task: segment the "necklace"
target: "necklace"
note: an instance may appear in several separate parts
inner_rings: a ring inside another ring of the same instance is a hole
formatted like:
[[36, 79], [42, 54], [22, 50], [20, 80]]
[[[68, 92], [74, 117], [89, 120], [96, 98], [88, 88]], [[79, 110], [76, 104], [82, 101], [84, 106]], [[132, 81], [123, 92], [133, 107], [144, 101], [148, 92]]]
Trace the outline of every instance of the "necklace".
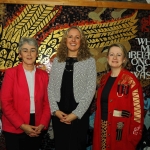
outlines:
[[76, 61], [77, 63], [77, 58], [75, 57], [68, 57], [66, 61], [65, 71], [69, 72], [73, 72], [73, 66]]
[[74, 70], [69, 69], [71, 70], [69, 70], [65, 68], [66, 71], [68, 72], [72, 72]]

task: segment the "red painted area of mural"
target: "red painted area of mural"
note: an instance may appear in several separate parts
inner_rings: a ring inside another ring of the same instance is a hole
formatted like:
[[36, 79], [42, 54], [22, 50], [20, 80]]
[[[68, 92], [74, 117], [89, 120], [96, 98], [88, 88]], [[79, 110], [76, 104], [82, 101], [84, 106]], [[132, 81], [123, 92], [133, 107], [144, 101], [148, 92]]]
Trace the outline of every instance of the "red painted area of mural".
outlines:
[[150, 32], [150, 16], [146, 17], [145, 17], [141, 19], [141, 31], [144, 32]]

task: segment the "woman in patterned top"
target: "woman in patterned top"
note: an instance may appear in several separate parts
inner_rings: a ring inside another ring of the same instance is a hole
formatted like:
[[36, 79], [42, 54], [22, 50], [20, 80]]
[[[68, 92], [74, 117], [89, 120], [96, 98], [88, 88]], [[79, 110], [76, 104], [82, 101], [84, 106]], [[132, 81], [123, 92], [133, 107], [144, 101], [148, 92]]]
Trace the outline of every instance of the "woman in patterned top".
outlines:
[[143, 125], [143, 108], [144, 110], [143, 102], [144, 104], [142, 88], [137, 78], [131, 73], [125, 69], [128, 60], [127, 56], [127, 52], [124, 46], [120, 44], [114, 44], [109, 47], [108, 51], [107, 60], [109, 72], [103, 76], [100, 82], [97, 98], [97, 108], [95, 116], [93, 146], [93, 150], [135, 150], [138, 143], [141, 137]]
[[57, 55], [53, 62], [52, 67], [50, 74], [50, 80], [48, 89], [49, 99], [51, 107], [51, 111], [53, 115], [52, 120], [53, 127], [54, 131], [55, 145], [55, 150], [86, 150], [86, 141], [88, 126], [89, 116], [88, 109], [95, 93], [96, 85], [96, 69], [95, 60], [90, 54], [87, 42], [82, 30], [80, 28], [73, 26], [66, 30], [62, 38], [62, 40], [57, 51]]

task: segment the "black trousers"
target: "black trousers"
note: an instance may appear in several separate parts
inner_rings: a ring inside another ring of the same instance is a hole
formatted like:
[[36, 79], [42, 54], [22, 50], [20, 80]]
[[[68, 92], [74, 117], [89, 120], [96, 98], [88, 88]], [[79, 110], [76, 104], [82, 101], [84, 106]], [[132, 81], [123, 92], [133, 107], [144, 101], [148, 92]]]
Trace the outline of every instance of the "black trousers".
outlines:
[[[38, 137], [31, 137], [26, 134], [27, 133], [16, 134], [4, 131], [3, 132], [5, 139], [6, 146], [6, 150], [39, 150], [40, 148], [41, 143], [42, 141], [43, 133]], [[35, 116], [36, 115], [32, 114], [30, 116], [30, 125], [34, 125]]]

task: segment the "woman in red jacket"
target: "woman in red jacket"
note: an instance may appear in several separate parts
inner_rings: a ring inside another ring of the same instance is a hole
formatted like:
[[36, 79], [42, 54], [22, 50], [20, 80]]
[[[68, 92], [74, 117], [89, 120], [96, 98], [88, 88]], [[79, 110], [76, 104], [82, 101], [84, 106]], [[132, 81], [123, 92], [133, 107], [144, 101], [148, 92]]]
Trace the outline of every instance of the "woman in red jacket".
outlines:
[[125, 69], [128, 60], [127, 56], [127, 52], [124, 46], [120, 44], [114, 44], [109, 47], [108, 52], [107, 59], [108, 67], [110, 71], [102, 77], [99, 87], [97, 95], [97, 109], [95, 115], [94, 129], [93, 144], [93, 150], [135, 150], [137, 144], [141, 138], [142, 131], [143, 125], [143, 111], [144, 107], [143, 105], [144, 101], [143, 97], [142, 88], [137, 78], [131, 73]]
[[19, 48], [19, 57], [22, 59], [22, 63], [15, 67], [6, 70], [2, 85], [1, 92], [1, 96], [2, 118], [2, 129], [5, 137], [6, 145], [6, 150], [39, 150], [40, 145], [42, 138], [42, 130], [47, 128], [50, 120], [50, 109], [48, 99], [47, 89], [48, 83], [48, 74], [44, 71], [35, 67], [35, 62], [38, 55], [38, 46], [37, 41], [33, 38], [25, 38], [25, 37], [20, 40], [18, 50]]

